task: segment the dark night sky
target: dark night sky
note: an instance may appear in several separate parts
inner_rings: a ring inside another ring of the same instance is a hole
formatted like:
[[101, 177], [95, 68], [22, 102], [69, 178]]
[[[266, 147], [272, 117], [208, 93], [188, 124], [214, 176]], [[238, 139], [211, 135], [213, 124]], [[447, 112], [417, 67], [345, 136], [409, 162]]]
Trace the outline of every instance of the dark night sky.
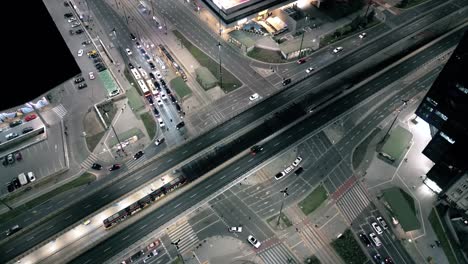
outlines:
[[0, 102], [0, 111], [17, 107], [40, 96], [78, 74], [80, 70], [67, 46], [42, 1], [38, 0], [31, 1], [4, 1], [2, 9], [5, 13], [10, 11], [10, 15], [2, 14], [2, 40], [4, 46], [2, 50], [3, 75]]

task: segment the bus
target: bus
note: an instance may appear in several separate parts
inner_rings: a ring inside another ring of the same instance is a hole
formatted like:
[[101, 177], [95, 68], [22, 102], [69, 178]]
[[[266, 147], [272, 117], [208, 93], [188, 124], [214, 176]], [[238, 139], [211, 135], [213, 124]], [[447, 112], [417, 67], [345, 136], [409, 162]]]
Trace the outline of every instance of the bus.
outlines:
[[150, 91], [145, 83], [146, 82], [142, 80], [138, 80], [138, 83], [142, 92], [145, 97], [151, 96], [152, 95]]
[[134, 68], [132, 69], [131, 70], [133, 77], [137, 80], [141, 79], [141, 76], [138, 70]]
[[151, 80], [146, 80], [147, 87], [148, 87], [151, 92], [154, 96], [157, 96], [159, 93], [154, 85]]

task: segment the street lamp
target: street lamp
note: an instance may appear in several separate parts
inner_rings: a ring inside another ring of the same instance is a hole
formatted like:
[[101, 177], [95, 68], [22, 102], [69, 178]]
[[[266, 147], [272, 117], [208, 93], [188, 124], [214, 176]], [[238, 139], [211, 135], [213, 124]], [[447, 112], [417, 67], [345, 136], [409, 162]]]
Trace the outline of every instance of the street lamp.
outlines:
[[175, 242], [171, 242], [171, 244], [175, 246], [177, 251], [177, 253], [179, 257], [182, 261], [182, 263], [185, 263], [184, 260], [179, 251], [179, 242], [180, 244], [181, 239], [177, 239], [179, 240]]
[[106, 116], [110, 124], [110, 126], [119, 144], [122, 151], [126, 156], [127, 154], [124, 149], [120, 140], [113, 126], [112, 122], [109, 118], [108, 113], [110, 111], [106, 111], [105, 109], [103, 109], [104, 113]]
[[384, 136], [379, 143], [385, 142], [384, 141], [388, 135], [393, 126], [397, 119], [399, 115], [404, 108], [407, 104], [409, 100], [405, 99], [407, 100], [401, 100], [403, 103], [402, 108], [398, 110], [397, 114], [391, 124], [389, 128], [386, 132]]
[[222, 71], [221, 54], [221, 44], [219, 41], [217, 45], [218, 46], [219, 52], [218, 51], [219, 61], [219, 73], [220, 87], [222, 90], [223, 84], [222, 75]]
[[278, 227], [280, 219], [282, 213], [282, 209], [284, 204], [284, 198], [289, 195], [287, 191], [288, 191], [288, 190], [287, 186], [285, 189], [280, 191], [281, 194], [282, 192], [283, 196], [283, 197], [280, 209], [279, 214], [277, 221], [277, 224], [276, 224]]

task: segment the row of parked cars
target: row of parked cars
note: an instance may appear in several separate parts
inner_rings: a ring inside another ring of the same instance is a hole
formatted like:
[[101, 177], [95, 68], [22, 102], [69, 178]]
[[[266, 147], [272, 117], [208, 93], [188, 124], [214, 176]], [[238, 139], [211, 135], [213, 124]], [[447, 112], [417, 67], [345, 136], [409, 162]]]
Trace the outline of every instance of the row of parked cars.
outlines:
[[[5, 135], [5, 137], [7, 141], [15, 138], [19, 136], [19, 134], [15, 132], [12, 132]], [[23, 124], [23, 120], [20, 120], [22, 119], [11, 122], [9, 125], [10, 128], [12, 128], [20, 125]], [[37, 117], [35, 114], [31, 114], [27, 116], [24, 119], [25, 122], [28, 122], [36, 118]], [[22, 134], [25, 134], [30, 132], [34, 130], [34, 128], [29, 126], [28, 127], [24, 127], [22, 130]], [[4, 131], [2, 130], [4, 129], [0, 129], [0, 132]], [[2, 142], [1, 140], [0, 143]]]
[[7, 184], [7, 188], [8, 192], [13, 192], [13, 191], [22, 187], [36, 180], [35, 174], [33, 172], [29, 172], [27, 173], [22, 173], [18, 175], [18, 177], [13, 178], [12, 181]]
[[[377, 222], [372, 222], [371, 225], [373, 229], [376, 232], [370, 232], [367, 236], [365, 233], [361, 233], [360, 232], [359, 237], [361, 241], [366, 247], [370, 247], [373, 245], [378, 248], [382, 245], [382, 241], [380, 239], [378, 235], [381, 235], [385, 232], [383, 231], [388, 229], [388, 226], [385, 220], [380, 216], [379, 216], [377, 217], [376, 218]], [[393, 262], [391, 258], [390, 257], [382, 258], [380, 254], [377, 253], [373, 255], [373, 257], [379, 263], [383, 263], [392, 264]]]
[[[293, 162], [293, 163], [282, 171], [276, 174], [275, 177], [276, 180], [280, 180], [281, 179], [285, 176], [291, 172], [301, 163], [302, 159], [302, 157], [298, 156]], [[296, 169], [296, 175], [298, 175], [302, 172], [303, 168], [301, 167], [299, 167], [297, 171]]]

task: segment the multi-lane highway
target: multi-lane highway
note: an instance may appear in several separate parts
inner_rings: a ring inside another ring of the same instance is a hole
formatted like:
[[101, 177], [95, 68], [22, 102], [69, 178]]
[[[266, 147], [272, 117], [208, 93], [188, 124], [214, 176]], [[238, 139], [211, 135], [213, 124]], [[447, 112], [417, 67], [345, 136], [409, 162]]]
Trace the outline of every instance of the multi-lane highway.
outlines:
[[[132, 225], [120, 231], [74, 260], [72, 263], [86, 263], [103, 262], [114, 255], [146, 234], [174, 218], [196, 204], [200, 200], [219, 190], [257, 165], [291, 146], [298, 140], [326, 124], [335, 117], [343, 113], [389, 84], [415, 69], [428, 60], [428, 54], [437, 54], [455, 45], [461, 38], [466, 28], [459, 31], [397, 66], [331, 105], [286, 130], [282, 133], [264, 144], [265, 150], [255, 156], [247, 154], [240, 158], [235, 162], [227, 166], [217, 173], [162, 206], [157, 210], [150, 213], [142, 218]], [[396, 71], [397, 67], [401, 71]]]
[[[1, 246], [3, 252], [8, 252], [2, 256], [2, 260], [10, 259], [44, 240], [113, 200], [128, 192], [157, 175], [177, 165], [182, 161], [203, 149], [217, 142], [248, 124], [252, 123], [285, 103], [301, 97], [305, 89], [301, 88], [318, 86], [321, 82], [335, 75], [370, 56], [367, 52], [370, 48], [373, 54], [390, 44], [415, 32], [418, 27], [408, 26], [382, 38], [381, 41], [369, 43], [364, 50], [360, 50], [345, 57], [347, 59], [331, 65], [317, 72], [313, 77], [308, 79], [302, 83], [275, 96], [252, 108], [234, 119], [229, 121], [224, 124], [186, 144], [184, 148], [177, 149], [158, 159], [155, 166], [148, 167], [132, 175], [136, 178], [128, 177], [120, 180], [111, 186], [104, 189], [82, 200], [80, 204], [61, 212], [72, 216], [66, 220], [59, 216], [53, 217], [48, 222], [38, 226], [25, 233], [19, 235]], [[430, 24], [440, 16], [430, 15], [431, 18], [425, 17], [418, 21], [418, 26]], [[447, 5], [440, 8], [441, 16], [445, 16], [455, 10], [456, 6]], [[91, 205], [84, 210], [81, 205]], [[395, 41], [385, 41], [387, 37]], [[139, 181], [134, 179], [139, 177]], [[463, 18], [463, 12], [460, 16]]]

